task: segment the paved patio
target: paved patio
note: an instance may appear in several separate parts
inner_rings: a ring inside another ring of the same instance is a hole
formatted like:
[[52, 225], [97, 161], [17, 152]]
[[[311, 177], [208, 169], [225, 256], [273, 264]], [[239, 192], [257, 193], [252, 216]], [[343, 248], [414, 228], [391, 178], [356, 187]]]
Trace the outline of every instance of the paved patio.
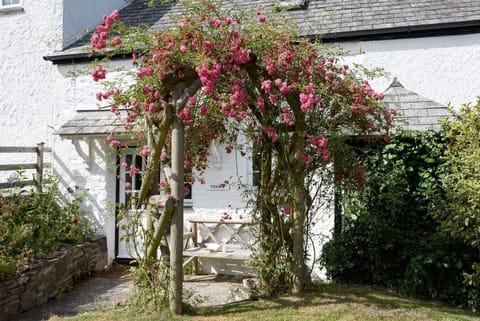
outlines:
[[[91, 277], [78, 283], [69, 291], [58, 297], [49, 301], [43, 305], [18, 315], [13, 321], [44, 321], [53, 316], [65, 317], [72, 316], [91, 311], [100, 311], [114, 308], [123, 305], [131, 295], [133, 290], [133, 279], [128, 273], [127, 267], [123, 265], [115, 265], [108, 271], [98, 273]], [[184, 292], [188, 303], [198, 306], [220, 305], [249, 299], [249, 291], [243, 286], [241, 277], [205, 275], [193, 276], [185, 275]]]

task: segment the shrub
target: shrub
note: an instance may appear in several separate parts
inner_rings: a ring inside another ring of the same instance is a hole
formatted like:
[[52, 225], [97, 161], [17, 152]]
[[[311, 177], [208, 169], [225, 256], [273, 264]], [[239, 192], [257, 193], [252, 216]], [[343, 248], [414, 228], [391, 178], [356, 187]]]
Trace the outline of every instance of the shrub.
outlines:
[[473, 286], [463, 283], [463, 274], [472, 272], [472, 262], [478, 262], [477, 251], [463, 241], [449, 237], [443, 234], [438, 223], [431, 214], [431, 209], [443, 195], [440, 179], [445, 169], [444, 162], [445, 138], [442, 133], [428, 132], [422, 133], [403, 133], [393, 137], [390, 143], [365, 146], [359, 150], [359, 155], [367, 170], [367, 179], [363, 187], [363, 192], [349, 193], [345, 194], [345, 227], [343, 233], [324, 246], [321, 261], [327, 270], [327, 274], [337, 282], [371, 284], [390, 288], [406, 294], [438, 299], [453, 304], [459, 304], [474, 308], [478, 303], [478, 292]]
[[85, 240], [88, 233], [88, 226], [81, 219], [78, 210], [79, 198], [61, 207], [58, 197], [58, 181], [52, 177], [47, 177], [42, 185], [42, 193], [25, 192], [15, 189], [6, 196], [0, 194], [0, 242], [0, 279], [22, 272], [30, 261], [44, 257], [50, 252], [57, 250], [64, 244], [76, 244]]
[[469, 104], [462, 106], [458, 113], [452, 111], [453, 117], [444, 121], [442, 125], [447, 139], [446, 152], [446, 159], [441, 176], [442, 187], [444, 191], [444, 197], [437, 199], [433, 212], [435, 217], [441, 224], [442, 230], [451, 236], [464, 242], [477, 249], [477, 259], [472, 262], [472, 272], [465, 275], [468, 284], [480, 287], [480, 188], [480, 97], [475, 106]]

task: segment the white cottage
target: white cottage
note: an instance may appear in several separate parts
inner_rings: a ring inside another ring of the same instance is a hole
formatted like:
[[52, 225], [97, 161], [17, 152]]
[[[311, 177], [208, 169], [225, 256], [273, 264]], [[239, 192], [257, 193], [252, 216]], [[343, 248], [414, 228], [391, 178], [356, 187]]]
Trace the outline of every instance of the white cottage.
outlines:
[[[0, 145], [33, 145], [44, 140], [53, 150], [54, 172], [61, 177], [63, 189], [88, 191], [84, 206], [98, 227], [98, 232], [107, 235], [109, 259], [114, 260], [125, 256], [119, 241], [114, 204], [125, 199], [125, 174], [117, 171], [115, 165], [121, 161], [103, 142], [110, 130], [120, 125], [110, 114], [98, 111], [95, 93], [101, 89], [88, 77], [70, 77], [71, 72], [83, 69], [90, 58], [82, 40], [86, 29], [95, 27], [100, 17], [118, 7], [122, 19], [128, 24], [147, 23], [153, 31], [162, 30], [169, 23], [168, 16], [179, 12], [176, 4], [148, 7], [148, 0], [54, 0], [50, 1], [2, 0], [0, 4], [0, 18], [2, 25], [0, 40]], [[354, 55], [345, 59], [349, 63], [359, 63], [368, 67], [383, 67], [387, 75], [371, 82], [378, 91], [385, 91], [396, 77], [409, 90], [416, 93], [415, 97], [426, 97], [442, 106], [436, 115], [425, 105], [407, 101], [402, 90], [395, 82], [389, 89], [391, 93], [399, 93], [403, 103], [401, 109], [418, 108], [412, 116], [425, 115], [424, 122], [420, 121], [420, 127], [434, 125], [436, 117], [444, 113], [444, 106], [451, 102], [455, 106], [476, 100], [480, 90], [480, 2], [473, 0], [459, 2], [452, 0], [383, 1], [312, 0], [298, 2], [296, 7], [286, 13], [286, 18], [297, 22], [301, 35], [327, 43], [337, 43]], [[224, 180], [251, 182], [253, 174], [250, 160], [235, 154], [227, 154], [220, 148], [213, 148], [211, 160], [212, 164], [206, 174], [206, 185], [193, 185], [187, 213], [213, 216], [245, 206], [239, 190], [222, 184]], [[321, 217], [323, 223], [317, 225], [318, 232], [328, 236], [333, 225], [333, 215]], [[261, 4], [271, 7], [273, 2], [246, 0], [245, 5], [254, 7]], [[113, 64], [130, 67], [130, 61], [118, 58]], [[321, 244], [318, 239], [316, 254]]]

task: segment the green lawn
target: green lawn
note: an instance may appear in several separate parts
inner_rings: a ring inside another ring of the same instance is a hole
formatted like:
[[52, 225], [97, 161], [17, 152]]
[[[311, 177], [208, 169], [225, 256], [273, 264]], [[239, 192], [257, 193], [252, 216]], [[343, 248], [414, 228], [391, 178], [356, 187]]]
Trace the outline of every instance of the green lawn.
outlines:
[[[307, 292], [302, 298], [290, 297], [282, 297], [211, 308], [196, 308], [188, 311], [185, 316], [173, 320], [204, 321], [264, 320], [277, 321], [285, 321], [294, 320], [309, 321], [366, 320], [370, 321], [381, 320], [403, 321], [420, 320], [480, 320], [480, 315], [463, 310], [446, 307], [440, 304], [402, 297], [384, 291], [353, 287], [326, 284], [317, 286], [312, 290]], [[70, 318], [52, 318], [48, 321], [135, 321], [172, 320], [164, 315], [158, 314], [142, 314], [125, 308], [97, 313], [85, 314]]]

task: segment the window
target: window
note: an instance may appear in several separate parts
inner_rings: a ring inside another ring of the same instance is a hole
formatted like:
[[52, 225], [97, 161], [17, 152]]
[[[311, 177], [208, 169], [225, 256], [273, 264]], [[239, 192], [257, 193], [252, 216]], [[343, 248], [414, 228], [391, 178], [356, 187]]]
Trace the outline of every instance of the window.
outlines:
[[23, 10], [22, 4], [23, 6], [23, 0], [0, 0], [0, 12], [6, 12], [19, 11]]
[[253, 145], [252, 160], [252, 185], [258, 188], [261, 184], [261, 154], [260, 149], [258, 144]]
[[[120, 169], [119, 183], [120, 191], [120, 203], [125, 204], [131, 204], [140, 191], [140, 189], [142, 182], [142, 174], [146, 166], [146, 162], [144, 158], [138, 155], [133, 151], [127, 152], [120, 157], [120, 164], [126, 163], [129, 166], [134, 166], [141, 171], [132, 175], [131, 176], [128, 168], [121, 166]], [[184, 207], [193, 207], [192, 190], [192, 185], [187, 180], [185, 183]], [[164, 175], [163, 171], [160, 171], [158, 181], [163, 180]], [[191, 175], [191, 171], [185, 171], [186, 178], [189, 174]]]
[[281, 0], [276, 3], [276, 8], [278, 9], [289, 10], [302, 9], [306, 9], [307, 4], [307, 0]]
[[20, 5], [20, 0], [2, 0], [2, 6], [15, 5]]
[[261, 152], [259, 144], [253, 144], [251, 154], [247, 159], [247, 184], [255, 188], [259, 187], [261, 183]]

